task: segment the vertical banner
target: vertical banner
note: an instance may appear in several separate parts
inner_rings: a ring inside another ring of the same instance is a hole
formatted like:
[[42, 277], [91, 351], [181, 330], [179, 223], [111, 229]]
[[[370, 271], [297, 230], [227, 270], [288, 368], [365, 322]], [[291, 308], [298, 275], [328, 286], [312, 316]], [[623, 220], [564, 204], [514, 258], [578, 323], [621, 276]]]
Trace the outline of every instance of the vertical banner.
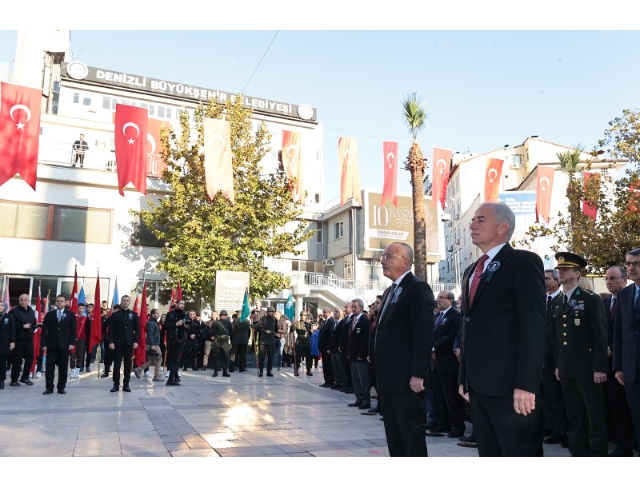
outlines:
[[488, 160], [485, 175], [485, 185], [484, 200], [485, 202], [492, 201], [498, 201], [499, 186], [501, 178], [502, 168], [504, 160], [492, 158]]
[[383, 141], [383, 147], [384, 181], [382, 195], [381, 205], [383, 205], [388, 198], [394, 206], [397, 207], [397, 183], [398, 161], [398, 142]]
[[586, 194], [589, 183], [587, 182], [592, 178], [594, 178], [598, 193], [594, 199], [588, 199], [585, 193], [585, 198], [583, 201], [583, 213], [588, 216], [595, 220], [597, 216], [597, 205], [599, 192], [600, 182], [600, 175], [597, 173], [583, 172], [584, 185], [584, 189]]
[[206, 187], [207, 194], [212, 201], [215, 197], [220, 191], [226, 199], [234, 204], [234, 194], [233, 175], [232, 156], [230, 136], [230, 122], [224, 120], [205, 118], [203, 119], [204, 135], [204, 148], [205, 158], [204, 163]]
[[305, 195], [304, 180], [304, 166], [301, 155], [302, 145], [302, 133], [282, 130], [282, 160], [285, 173], [290, 182], [295, 179], [295, 183], [293, 190], [294, 201], [297, 199], [303, 203]]
[[357, 145], [357, 139], [353, 138], [339, 137], [339, 158], [341, 185], [341, 205], [344, 205], [351, 196], [362, 207], [362, 201], [360, 188]]
[[148, 150], [148, 174], [158, 177], [161, 177], [163, 172], [166, 167], [161, 158], [162, 146], [160, 137], [161, 129], [170, 127], [168, 122], [152, 118], [148, 118], [147, 150]]
[[118, 178], [118, 187], [120, 194], [124, 197], [124, 187], [130, 183], [141, 193], [146, 195], [147, 153], [148, 120], [147, 109], [128, 105], [117, 104], [115, 118], [115, 148]]
[[17, 174], [21, 175], [25, 182], [31, 186], [34, 191], [36, 190], [38, 152], [39, 148], [40, 121], [42, 90], [25, 87], [2, 82], [1, 86], [0, 123], [0, 186]]
[[549, 223], [551, 207], [552, 192], [555, 168], [551, 167], [545, 167], [538, 165], [537, 168], [536, 204], [536, 222], [539, 222], [541, 217], [547, 224]]
[[91, 331], [89, 341], [89, 351], [102, 340], [102, 310], [100, 298], [100, 283], [99, 270], [98, 270], [95, 290], [94, 295], [94, 308], [93, 315], [89, 317], [92, 322]]
[[448, 184], [452, 153], [451, 150], [434, 147], [433, 152], [432, 181], [432, 205], [436, 206], [438, 201], [440, 201], [442, 209], [445, 210], [446, 194]]

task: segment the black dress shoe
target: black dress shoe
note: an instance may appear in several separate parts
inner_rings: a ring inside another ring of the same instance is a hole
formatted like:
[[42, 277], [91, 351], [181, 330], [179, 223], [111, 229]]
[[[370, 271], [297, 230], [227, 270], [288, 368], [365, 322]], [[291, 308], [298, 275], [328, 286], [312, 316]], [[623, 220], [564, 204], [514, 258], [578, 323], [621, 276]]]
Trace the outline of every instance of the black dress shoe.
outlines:
[[223, 377], [230, 377], [230, 374], [229, 373], [225, 371], [224, 373], [223, 371]]
[[258, 375], [259, 377], [263, 377], [263, 372], [261, 369]]
[[217, 371], [211, 376], [214, 377], [218, 377], [218, 372]]
[[336, 383], [329, 387], [333, 390], [338, 389], [341, 387], [340, 384]]
[[437, 427], [437, 423], [431, 421], [424, 424], [424, 428], [427, 430], [431, 430]]
[[43, 394], [44, 395], [53, 394], [54, 391], [49, 389], [48, 389], [44, 391]]
[[58, 394], [66, 394], [66, 390], [64, 389], [60, 389], [56, 392], [58, 392]]
[[447, 436], [450, 438], [459, 438], [463, 436], [464, 434], [464, 428], [453, 428], [451, 431]]
[[377, 408], [373, 408], [368, 411], [370, 413], [380, 413], [381, 411], [381, 409], [379, 405], [375, 407]]
[[358, 409], [363, 409], [361, 410], [367, 409], [367, 410], [371, 408], [371, 406], [370, 402], [365, 402], [359, 406]]
[[634, 457], [634, 454], [632, 449], [631, 448], [627, 449], [623, 449], [617, 448], [612, 452], [608, 454], [610, 455], [607, 456], [614, 457]]
[[180, 386], [180, 383], [177, 382], [172, 380], [168, 380], [166, 383], [167, 386]]
[[14, 381], [10, 383], [10, 386], [17, 387], [21, 386], [19, 385], [21, 384], [16, 381]]
[[344, 392], [348, 389], [347, 388], [343, 386], [344, 387], [340, 387], [338, 388], [339, 392]]
[[324, 388], [329, 387], [328, 384], [324, 383], [322, 384], [320, 384], [319, 387]]
[[125, 392], [131, 392], [131, 390], [129, 386], [128, 385], [124, 385], [122, 390]]
[[429, 429], [429, 432], [434, 433], [448, 433], [452, 431], [452, 427], [451, 426], [447, 427], [445, 426], [437, 425], [436, 427]]
[[110, 390], [110, 392], [117, 392], [119, 391], [119, 387], [118, 385], [114, 385]]
[[5, 388], [5, 381], [3, 380], [1, 381], [0, 382], [0, 390]]
[[105, 372], [99, 377], [104, 378], [108, 378], [109, 376], [109, 372]]
[[308, 376], [312, 376], [314, 375], [310, 372], [312, 371], [307, 371], [306, 374]]
[[86, 372], [88, 373], [92, 372], [91, 371], [90, 367], [86, 367]]
[[178, 376], [175, 380], [177, 381], [175, 382], [179, 382], [177, 383], [181, 382], [181, 378], [179, 377]]
[[354, 393], [354, 389], [353, 388], [349, 388], [344, 391], [344, 392], [348, 394], [352, 394]]
[[543, 441], [546, 444], [556, 444], [561, 443], [566, 440], [567, 440], [567, 436], [561, 434], [553, 433], [552, 435], [547, 438]]
[[350, 407], [358, 407], [362, 405], [364, 403], [361, 401], [356, 401], [355, 403], [349, 404], [347, 405]]
[[268, 377], [274, 377], [274, 376], [271, 371], [268, 371], [266, 375]]
[[476, 440], [474, 436], [472, 435], [468, 435], [470, 436], [464, 436], [460, 437], [461, 442], [474, 443], [476, 443]]
[[569, 448], [568, 439], [566, 440], [561, 443], [561, 447], [563, 448], [567, 448], [567, 449]]
[[35, 385], [34, 384], [31, 380], [27, 378], [28, 379], [21, 379], [19, 382], [23, 383], [29, 386]]

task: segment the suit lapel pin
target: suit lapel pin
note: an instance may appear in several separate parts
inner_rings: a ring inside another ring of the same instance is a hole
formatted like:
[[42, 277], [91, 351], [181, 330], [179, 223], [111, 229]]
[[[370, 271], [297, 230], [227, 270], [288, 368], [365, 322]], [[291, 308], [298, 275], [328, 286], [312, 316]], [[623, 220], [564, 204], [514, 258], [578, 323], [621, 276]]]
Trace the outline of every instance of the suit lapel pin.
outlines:
[[488, 273], [487, 275], [486, 282], [489, 283], [495, 271], [496, 272], [500, 267], [500, 262], [498, 261], [492, 261], [487, 268]]

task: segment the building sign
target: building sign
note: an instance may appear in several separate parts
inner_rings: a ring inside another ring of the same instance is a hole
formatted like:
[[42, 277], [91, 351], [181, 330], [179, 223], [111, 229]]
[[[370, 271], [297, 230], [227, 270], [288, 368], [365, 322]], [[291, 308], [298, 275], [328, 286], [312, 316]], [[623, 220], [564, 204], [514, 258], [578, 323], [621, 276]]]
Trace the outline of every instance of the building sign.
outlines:
[[536, 210], [536, 191], [519, 191], [517, 192], [512, 192], [500, 193], [498, 196], [499, 200], [507, 204], [512, 210], [516, 216], [526, 216], [531, 215], [535, 216]]
[[215, 308], [218, 312], [224, 309], [228, 312], [230, 317], [234, 312], [242, 309], [245, 290], [249, 288], [250, 280], [250, 274], [247, 272], [225, 271], [216, 271], [215, 304]]
[[[237, 94], [191, 85], [178, 83], [119, 72], [100, 69], [86, 66], [75, 60], [67, 65], [63, 65], [62, 76], [77, 80], [87, 81], [98, 84], [132, 89], [182, 99], [187, 99], [194, 102], [206, 102], [210, 99], [217, 97], [219, 101], [224, 103], [229, 99], [234, 102]], [[317, 111], [308, 105], [295, 105], [262, 98], [258, 98], [244, 95], [243, 100], [245, 106], [257, 112], [309, 121], [315, 121], [317, 117]]]
[[[388, 245], [396, 241], [405, 243], [413, 247], [414, 243], [413, 226], [413, 202], [411, 197], [398, 195], [398, 207], [393, 206], [389, 200], [381, 206], [381, 193], [367, 192], [365, 194], [364, 210], [365, 226], [365, 247], [369, 258], [374, 257], [372, 252], [381, 251]], [[439, 230], [437, 208], [432, 205], [430, 198], [424, 198], [426, 222], [426, 231], [427, 261], [431, 263], [439, 262], [441, 258], [439, 247]]]

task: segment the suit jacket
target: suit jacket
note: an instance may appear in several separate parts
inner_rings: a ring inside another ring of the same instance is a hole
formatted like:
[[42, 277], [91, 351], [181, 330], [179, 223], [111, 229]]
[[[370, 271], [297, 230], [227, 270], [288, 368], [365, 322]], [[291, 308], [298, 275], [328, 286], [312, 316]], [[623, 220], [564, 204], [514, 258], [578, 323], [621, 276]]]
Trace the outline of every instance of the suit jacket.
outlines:
[[340, 346], [340, 340], [343, 328], [346, 322], [345, 317], [338, 322], [333, 324], [331, 334], [330, 344], [329, 349], [332, 353], [339, 353], [338, 347]]
[[334, 317], [330, 317], [329, 319], [325, 320], [322, 326], [319, 331], [318, 347], [319, 351], [322, 355], [326, 355], [326, 351], [330, 349], [331, 335], [333, 327], [335, 323]]
[[636, 367], [638, 358], [636, 349], [638, 340], [636, 333], [640, 331], [640, 323], [635, 320], [634, 312], [635, 284], [625, 288], [618, 292], [618, 301], [616, 305], [614, 324], [613, 351], [613, 371], [622, 371], [625, 382], [635, 383], [636, 377]]
[[614, 326], [615, 311], [613, 315], [611, 312], [611, 302], [613, 298], [609, 297], [603, 300], [603, 304], [605, 309], [605, 314], [607, 325], [607, 333], [608, 331], [607, 343], [611, 350], [613, 350]]
[[134, 343], [139, 344], [140, 330], [139, 319], [138, 314], [128, 308], [126, 311], [121, 309], [113, 313], [111, 317], [111, 322], [108, 329], [109, 337], [109, 344], [113, 343], [117, 346], [123, 345], [132, 346]]
[[350, 338], [349, 331], [350, 330], [352, 321], [354, 317], [353, 312], [350, 316], [345, 318], [343, 324], [341, 328], [341, 333], [340, 337], [339, 346], [342, 352], [347, 356], [349, 349], [349, 342]]
[[[10, 354], [10, 343], [15, 343], [16, 339], [15, 326], [15, 320], [11, 314], [4, 312], [0, 315], [0, 355], [6, 356]], [[5, 356], [0, 360], [6, 360]]]
[[567, 300], [567, 305], [563, 304], [564, 294], [559, 294], [552, 302], [556, 334], [556, 349], [555, 362], [561, 378], [585, 379], [592, 379], [594, 371], [607, 372], [607, 328], [604, 307], [600, 296], [591, 291], [578, 287]]
[[234, 345], [247, 345], [251, 331], [251, 324], [249, 319], [245, 319], [244, 321], [237, 320], [237, 321], [233, 323], [231, 333], [231, 343]]
[[369, 339], [371, 324], [371, 322], [366, 314], [363, 312], [358, 320], [354, 329], [352, 329], [350, 324], [348, 331], [350, 338], [348, 357], [349, 361], [358, 361], [358, 357], [362, 359], [362, 361], [366, 361], [368, 354]]
[[63, 319], [59, 322], [57, 318], [58, 309], [54, 309], [46, 314], [42, 326], [42, 340], [47, 348], [52, 348], [57, 345], [64, 350], [68, 350], [69, 346], [76, 346], [76, 335], [77, 331], [76, 318], [74, 314], [66, 308], [63, 312]]
[[458, 373], [459, 369], [459, 363], [453, 351], [453, 347], [456, 337], [459, 333], [461, 324], [461, 313], [451, 307], [447, 312], [433, 334], [433, 345], [436, 355], [436, 362], [438, 371], [444, 373]]
[[[388, 392], [411, 392], [410, 381], [411, 376], [426, 379], [429, 365], [431, 349], [433, 345], [433, 333], [435, 300], [431, 287], [408, 272], [392, 296], [390, 286], [383, 295], [383, 312], [376, 325], [374, 343], [374, 354], [373, 358], [379, 389]], [[429, 386], [425, 380], [425, 387]], [[387, 300], [390, 302], [384, 307]]]
[[515, 388], [537, 394], [542, 371], [544, 352], [544, 330], [546, 319], [546, 311], [543, 261], [539, 256], [528, 251], [514, 249], [507, 243], [500, 250], [483, 273], [473, 301], [469, 304], [469, 283], [473, 278], [477, 261], [465, 270], [462, 285], [461, 361], [459, 370], [458, 383], [463, 385], [466, 391], [469, 387], [479, 394], [490, 396], [512, 397]]

